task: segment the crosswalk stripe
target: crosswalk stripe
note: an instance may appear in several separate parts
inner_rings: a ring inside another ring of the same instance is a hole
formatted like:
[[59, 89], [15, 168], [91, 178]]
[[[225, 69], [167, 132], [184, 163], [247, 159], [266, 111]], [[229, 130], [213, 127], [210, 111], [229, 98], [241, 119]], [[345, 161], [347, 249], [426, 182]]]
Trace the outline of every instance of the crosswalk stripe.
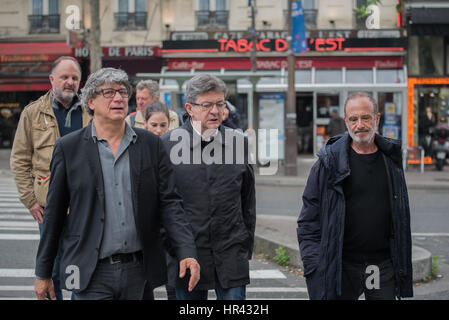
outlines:
[[39, 240], [40, 238], [39, 234], [14, 234], [4, 233], [0, 233], [0, 240]]
[[4, 214], [0, 213], [0, 220], [6, 220], [4, 219], [11, 220], [34, 220], [34, 218], [29, 214], [25, 215], [21, 214]]
[[270, 293], [291, 292], [303, 292], [301, 293], [307, 292], [307, 288], [301, 287], [247, 287], [246, 290], [247, 293]]
[[28, 209], [24, 208], [0, 208], [0, 213], [17, 213], [30, 214]]
[[250, 278], [253, 279], [286, 279], [286, 277], [280, 270], [274, 269], [263, 269], [259, 270], [250, 270]]
[[12, 208], [10, 207], [17, 208], [25, 208], [25, 207], [22, 203], [16, 202], [18, 203], [0, 203], [0, 208]]
[[34, 291], [34, 286], [16, 285], [17, 286], [9, 285], [0, 285], [0, 291]]
[[37, 225], [35, 226], [37, 227], [0, 227], [0, 230], [11, 231], [38, 231], [39, 229]]
[[30, 277], [34, 278], [35, 276], [34, 269], [7, 269], [3, 268], [5, 269], [0, 269], [0, 277], [11, 277], [15, 278], [20, 277], [26, 277], [24, 278]]
[[36, 222], [32, 221], [31, 222], [25, 221], [0, 221], [0, 227], [34, 227], [36, 226]]

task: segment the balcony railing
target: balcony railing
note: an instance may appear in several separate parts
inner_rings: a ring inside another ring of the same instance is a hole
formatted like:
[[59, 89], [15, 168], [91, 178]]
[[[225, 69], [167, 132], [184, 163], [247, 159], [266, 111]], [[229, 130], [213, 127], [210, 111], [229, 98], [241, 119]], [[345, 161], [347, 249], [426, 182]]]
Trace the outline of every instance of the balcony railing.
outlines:
[[29, 25], [29, 34], [52, 33], [59, 33], [60, 27], [60, 14], [52, 14], [50, 15], [28, 15]]
[[[316, 29], [316, 25], [317, 15], [318, 10], [316, 9], [303, 9], [306, 26], [307, 29]], [[284, 10], [284, 20], [285, 22], [284, 29], [288, 29], [288, 14], [289, 14], [288, 10]]]
[[227, 28], [228, 26], [229, 11], [225, 10], [219, 11], [208, 11], [196, 11], [196, 24], [198, 29], [221, 28]]
[[354, 24], [356, 29], [366, 29], [366, 21], [367, 17], [359, 17], [359, 13], [357, 13], [354, 9], [353, 14], [353, 18]]
[[145, 30], [147, 27], [147, 12], [119, 12], [114, 14], [116, 30]]

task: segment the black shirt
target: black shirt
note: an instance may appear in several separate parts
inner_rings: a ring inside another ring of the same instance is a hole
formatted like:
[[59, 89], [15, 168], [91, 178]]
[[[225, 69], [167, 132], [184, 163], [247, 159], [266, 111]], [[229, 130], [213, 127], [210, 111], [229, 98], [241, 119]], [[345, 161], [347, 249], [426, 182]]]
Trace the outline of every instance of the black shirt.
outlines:
[[389, 240], [391, 233], [391, 218], [388, 182], [384, 160], [380, 150], [371, 154], [358, 154], [350, 147], [349, 158], [349, 164], [351, 171], [350, 175], [343, 181], [343, 188], [345, 197], [346, 209], [343, 251], [343, 259], [355, 262], [378, 262], [389, 258]]

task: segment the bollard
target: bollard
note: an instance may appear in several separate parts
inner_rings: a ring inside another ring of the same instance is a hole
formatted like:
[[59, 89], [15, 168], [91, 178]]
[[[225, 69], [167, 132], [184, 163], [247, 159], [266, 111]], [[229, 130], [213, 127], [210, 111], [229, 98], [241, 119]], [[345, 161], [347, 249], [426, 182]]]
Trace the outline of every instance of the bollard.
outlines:
[[424, 171], [424, 149], [421, 148], [421, 159], [420, 163], [421, 167], [421, 173], [425, 172]]

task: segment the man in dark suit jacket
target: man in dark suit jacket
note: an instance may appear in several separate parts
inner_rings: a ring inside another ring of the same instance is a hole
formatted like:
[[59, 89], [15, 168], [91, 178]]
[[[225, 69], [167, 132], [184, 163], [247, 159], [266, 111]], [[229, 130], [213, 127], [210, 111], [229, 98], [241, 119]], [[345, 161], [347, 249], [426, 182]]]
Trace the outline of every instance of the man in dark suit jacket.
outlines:
[[54, 297], [51, 273], [60, 238], [62, 238], [61, 277], [61, 287], [74, 291], [74, 299], [141, 299], [146, 281], [154, 288], [163, 284], [167, 281], [165, 256], [159, 230], [163, 224], [172, 248], [180, 261], [180, 278], [184, 277], [190, 269], [189, 287], [192, 291], [199, 279], [199, 266], [196, 260], [196, 251], [193, 235], [182, 208], [181, 199], [175, 188], [174, 178], [169, 159], [158, 137], [144, 130], [132, 128], [125, 124], [125, 118], [128, 112], [128, 100], [131, 90], [126, 72], [111, 68], [104, 68], [90, 75], [82, 92], [82, 102], [93, 116], [93, 124], [57, 140], [52, 159], [49, 191], [44, 216], [43, 231], [37, 254], [35, 289], [38, 299], [44, 299], [47, 291]]

